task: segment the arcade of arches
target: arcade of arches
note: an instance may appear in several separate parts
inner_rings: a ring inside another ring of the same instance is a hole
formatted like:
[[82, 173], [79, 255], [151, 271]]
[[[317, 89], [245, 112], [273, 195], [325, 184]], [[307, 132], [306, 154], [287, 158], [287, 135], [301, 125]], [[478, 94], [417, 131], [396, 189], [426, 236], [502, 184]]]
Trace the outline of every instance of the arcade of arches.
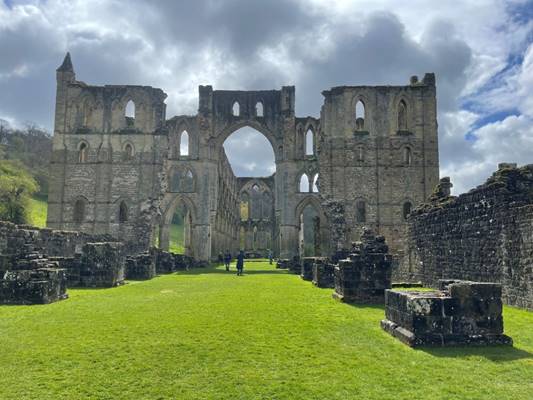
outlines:
[[[322, 92], [324, 102], [319, 117], [296, 117], [295, 112], [295, 88], [287, 85], [279, 90], [242, 91], [214, 89], [210, 86], [200, 86], [198, 114], [166, 117], [166, 96], [162, 89], [145, 86], [93, 86], [77, 80], [71, 60], [68, 55], [57, 71], [57, 89], [47, 226], [51, 228], [108, 234], [124, 240], [130, 252], [142, 251], [153, 245], [185, 252], [200, 261], [214, 260], [220, 252], [244, 250], [261, 254], [270, 249], [283, 259], [298, 255], [331, 255], [358, 240], [362, 227], [367, 226], [384, 235], [393, 251], [401, 250], [408, 213], [430, 195], [439, 179], [435, 76], [427, 73], [420, 82], [416, 76], [405, 86], [339, 86]], [[274, 153], [275, 173], [265, 177], [237, 177], [231, 167], [223, 145], [231, 134], [244, 127], [254, 128], [267, 139]]]

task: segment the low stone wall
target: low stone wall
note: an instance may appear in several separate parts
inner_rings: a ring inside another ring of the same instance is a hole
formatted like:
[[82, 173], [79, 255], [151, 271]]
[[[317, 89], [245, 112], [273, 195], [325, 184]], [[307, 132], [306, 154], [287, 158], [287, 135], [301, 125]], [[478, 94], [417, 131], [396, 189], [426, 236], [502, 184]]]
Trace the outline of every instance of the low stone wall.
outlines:
[[125, 260], [123, 252], [123, 244], [115, 242], [107, 242], [103, 243], [88, 243], [83, 246], [79, 264], [80, 278], [78, 286], [85, 287], [112, 287], [123, 284], [125, 276]]
[[152, 279], [156, 274], [155, 254], [151, 252], [145, 252], [139, 254], [135, 256], [131, 256], [126, 258], [126, 269], [125, 271], [126, 279], [133, 280], [145, 280]]
[[439, 279], [454, 278], [475, 281], [501, 283], [503, 290], [502, 298], [505, 303], [533, 310], [533, 165], [517, 168], [504, 163], [485, 184], [457, 197], [450, 196], [450, 179], [443, 179], [428, 203], [421, 206], [414, 210], [408, 220], [407, 243], [403, 258], [399, 268], [394, 271], [394, 281], [422, 282], [426, 286], [437, 287]]
[[512, 339], [503, 334], [502, 300], [501, 299], [502, 289], [500, 284], [461, 281], [443, 281], [441, 286], [444, 290], [429, 292], [406, 292], [391, 290], [387, 290], [385, 296], [385, 313], [386, 319], [381, 322], [382, 328], [403, 342], [413, 347], [422, 346], [488, 345], [495, 344], [512, 344]]
[[[66, 291], [66, 275], [64, 270], [56, 268], [37, 268], [39, 269], [10, 271], [5, 273], [4, 278], [0, 280], [0, 304], [18, 304], [22, 305], [37, 304], [47, 304], [68, 298]], [[52, 267], [57, 266], [52, 263]]]
[[300, 276], [303, 280], [312, 281], [313, 277], [313, 266], [315, 263], [317, 259], [316, 257], [304, 257], [303, 259], [302, 257], [300, 272]]
[[335, 288], [334, 279], [334, 273], [335, 265], [330, 262], [327, 258], [316, 258], [313, 264], [312, 270], [313, 274], [312, 283], [316, 286], [322, 288]]
[[342, 260], [335, 267], [334, 272], [335, 292], [332, 297], [345, 302], [374, 303], [383, 303], [385, 290], [391, 287], [391, 277], [392, 269], [391, 256], [388, 252], [388, 247], [383, 236], [374, 236], [370, 229], [365, 229], [361, 238], [361, 242], [354, 243], [354, 246], [348, 259]]
[[18, 252], [23, 252], [29, 247], [37, 249], [49, 256], [73, 257], [76, 253], [81, 253], [81, 249], [84, 244], [90, 242], [110, 242], [114, 241], [110, 235], [94, 235], [72, 231], [61, 231], [44, 228], [38, 228], [27, 225], [16, 225], [9, 222], [0, 221], [0, 254], [7, 252], [11, 253], [15, 250]]

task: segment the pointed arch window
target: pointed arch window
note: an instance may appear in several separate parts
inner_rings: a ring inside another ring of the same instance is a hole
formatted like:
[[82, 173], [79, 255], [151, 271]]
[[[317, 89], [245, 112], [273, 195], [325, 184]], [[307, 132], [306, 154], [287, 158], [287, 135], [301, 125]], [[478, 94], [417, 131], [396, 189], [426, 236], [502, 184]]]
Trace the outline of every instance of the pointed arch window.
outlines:
[[172, 174], [170, 185], [170, 191], [173, 192], [179, 192], [180, 190], [180, 181], [181, 181], [180, 177], [180, 173], [178, 170], [174, 170]]
[[407, 105], [406, 103], [403, 99], [399, 102], [398, 107], [398, 130], [401, 131], [406, 131], [408, 130], [407, 121]]
[[403, 219], [406, 220], [409, 216], [411, 214], [412, 206], [411, 202], [408, 201], [403, 204]]
[[125, 202], [123, 201], [122, 201], [119, 206], [119, 223], [124, 223], [128, 221], [128, 208]]
[[317, 193], [319, 192], [318, 183], [319, 174], [318, 173], [314, 175], [312, 186], [312, 191], [313, 193]]
[[187, 170], [184, 175], [183, 184], [183, 192], [185, 192], [189, 193], [194, 192], [194, 178], [193, 174], [191, 170]]
[[73, 214], [73, 219], [75, 223], [80, 224], [85, 220], [85, 207], [86, 209], [85, 201], [82, 199], [77, 199], [74, 205]]
[[357, 130], [361, 131], [365, 129], [365, 116], [366, 112], [365, 110], [365, 106], [362, 100], [358, 100], [356, 104], [355, 111], [355, 120], [356, 130]]
[[134, 149], [132, 144], [128, 143], [124, 146], [124, 160], [129, 161], [133, 159], [134, 153]]
[[83, 142], [79, 145], [78, 156], [78, 162], [81, 163], [86, 163], [88, 160], [88, 153], [89, 149], [87, 143]]
[[133, 127], [135, 124], [135, 103], [131, 100], [129, 100], [126, 105], [125, 110], [125, 115], [126, 127]]
[[359, 223], [365, 223], [366, 221], [366, 204], [364, 200], [358, 200], [356, 203], [356, 222]]
[[309, 180], [308, 176], [305, 173], [301, 175], [299, 182], [299, 192], [302, 193], [307, 193], [310, 191], [310, 187]]
[[314, 135], [312, 130], [308, 129], [305, 136], [305, 156], [314, 155]]
[[256, 117], [264, 117], [264, 110], [263, 103], [259, 101], [259, 102], [256, 103], [255, 109], [256, 113]]
[[365, 154], [364, 147], [365, 146], [361, 145], [357, 147], [357, 161], [359, 162], [363, 162], [365, 157]]
[[249, 219], [249, 195], [245, 192], [241, 194], [240, 207], [240, 213], [241, 221], [245, 221]]
[[189, 147], [190, 142], [188, 133], [185, 129], [181, 134], [180, 136], [179, 153], [180, 156], [189, 156]]
[[412, 163], [412, 152], [410, 147], [405, 147], [403, 151], [403, 164], [406, 166], [410, 166]]
[[232, 109], [232, 115], [235, 116], [240, 116], [240, 106], [238, 102], [236, 100], [233, 104]]

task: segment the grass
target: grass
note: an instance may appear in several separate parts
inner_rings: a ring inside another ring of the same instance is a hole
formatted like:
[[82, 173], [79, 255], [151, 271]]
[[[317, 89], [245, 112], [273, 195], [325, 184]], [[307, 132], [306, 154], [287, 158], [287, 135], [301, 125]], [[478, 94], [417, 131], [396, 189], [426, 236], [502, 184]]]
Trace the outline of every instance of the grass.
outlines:
[[47, 203], [46, 199], [38, 198], [40, 197], [35, 197], [30, 199], [29, 206], [29, 211], [28, 220], [29, 224], [37, 227], [41, 227], [41, 228], [46, 226], [47, 210]]
[[533, 313], [509, 307], [504, 310], [506, 333], [514, 338], [515, 347], [434, 349], [410, 349], [380, 329], [379, 322], [383, 317], [383, 306], [351, 306], [333, 301], [329, 289], [319, 289], [293, 275], [275, 269], [266, 262], [246, 263], [245, 276], [238, 277], [220, 267], [161, 276], [147, 282], [132, 282], [119, 288], [92, 290], [69, 290], [71, 299], [45, 306], [0, 306], [0, 399], [332, 399], [514, 399], [530, 399], [533, 392]]
[[170, 236], [169, 251], [178, 254], [184, 254], [184, 249], [183, 245], [184, 241], [184, 233], [183, 229], [184, 229], [183, 225], [172, 223], [170, 226]]

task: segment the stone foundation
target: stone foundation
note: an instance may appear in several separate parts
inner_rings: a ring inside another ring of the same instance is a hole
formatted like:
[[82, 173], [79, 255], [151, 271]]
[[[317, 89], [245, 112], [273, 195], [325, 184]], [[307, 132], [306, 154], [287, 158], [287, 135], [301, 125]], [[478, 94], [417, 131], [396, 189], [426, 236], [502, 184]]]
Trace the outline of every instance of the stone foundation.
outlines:
[[369, 229], [365, 229], [360, 242], [356, 242], [348, 259], [342, 260], [335, 267], [334, 272], [335, 292], [332, 297], [345, 302], [374, 303], [383, 303], [385, 290], [391, 288], [391, 277], [392, 269], [391, 256], [388, 252], [388, 247], [383, 236], [374, 236]]
[[123, 251], [123, 244], [115, 242], [108, 242], [104, 243], [88, 243], [83, 246], [80, 262], [80, 279], [79, 286], [86, 287], [112, 287], [123, 284], [125, 273], [125, 261]]
[[503, 334], [502, 299], [501, 300], [502, 288], [500, 284], [462, 281], [452, 281], [442, 281], [441, 286], [445, 290], [426, 292], [414, 292], [387, 290], [385, 296], [385, 319], [381, 321], [382, 328], [401, 341], [412, 347], [423, 346], [489, 345], [497, 344], [512, 345], [512, 339]]
[[316, 286], [322, 288], [335, 288], [334, 277], [334, 270], [335, 266], [326, 258], [316, 258], [312, 268], [313, 274], [312, 283]]
[[300, 272], [300, 277], [304, 280], [308, 281], [312, 281], [313, 277], [313, 266], [317, 258], [313, 257], [304, 257], [303, 259], [302, 257]]
[[66, 275], [64, 270], [56, 268], [37, 268], [39, 269], [10, 271], [5, 273], [4, 277], [0, 282], [0, 304], [19, 304], [23, 305], [38, 304], [47, 304], [68, 298], [66, 291]]
[[125, 266], [126, 268], [125, 272], [127, 280], [148, 280], [153, 278], [156, 274], [155, 254], [149, 252], [145, 252], [139, 254], [135, 256], [127, 257]]

